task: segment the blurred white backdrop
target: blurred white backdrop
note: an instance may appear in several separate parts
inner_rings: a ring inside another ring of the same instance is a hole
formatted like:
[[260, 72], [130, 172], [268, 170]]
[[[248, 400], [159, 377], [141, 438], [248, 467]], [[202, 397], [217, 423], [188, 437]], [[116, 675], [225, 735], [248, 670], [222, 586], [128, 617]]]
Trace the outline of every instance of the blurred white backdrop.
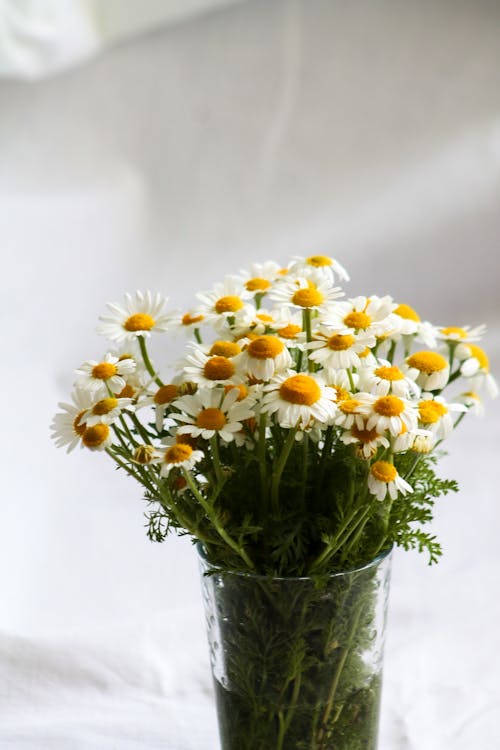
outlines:
[[[347, 293], [388, 293], [418, 309], [422, 316], [442, 325], [489, 324], [484, 345], [500, 373], [500, 5], [494, 1], [441, 0], [420, 4], [381, 0], [345, 4], [323, 0], [250, 0], [172, 25], [157, 24], [155, 31], [132, 38], [133, 22], [127, 26], [127, 40], [62, 73], [39, 65], [35, 74], [14, 66], [0, 85], [0, 306], [3, 332], [0, 541], [0, 747], [21, 750], [148, 748], [215, 750], [217, 743], [195, 554], [185, 539], [154, 546], [145, 536], [141, 490], [111, 468], [104, 455], [58, 452], [49, 441], [49, 425], [58, 401], [67, 399], [76, 366], [103, 353], [104, 342], [93, 331], [107, 300], [119, 300], [124, 291], [149, 288], [168, 294], [174, 306], [189, 306], [197, 292], [253, 261], [319, 252], [334, 255], [352, 274]], [[381, 746], [386, 750], [497, 750], [499, 573], [498, 404], [487, 403], [487, 417], [468, 421], [452, 439], [441, 471], [460, 480], [461, 495], [440, 503], [434, 527], [444, 543], [445, 559], [431, 570], [416, 554], [396, 555], [387, 652]], [[157, 352], [158, 361], [171, 362], [180, 340]], [[0, 47], [8, 39], [4, 2], [0, 4]], [[127, 0], [131, 18], [137, 17], [138, 0]]]

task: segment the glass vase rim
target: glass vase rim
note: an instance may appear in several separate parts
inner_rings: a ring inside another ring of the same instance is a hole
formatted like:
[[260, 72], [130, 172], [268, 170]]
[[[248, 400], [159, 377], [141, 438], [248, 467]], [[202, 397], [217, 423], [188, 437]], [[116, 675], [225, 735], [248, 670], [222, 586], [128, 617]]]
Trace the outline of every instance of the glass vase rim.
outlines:
[[205, 550], [201, 542], [197, 542], [196, 547], [199, 558], [210, 570], [214, 574], [222, 574], [245, 578], [279, 581], [308, 581], [315, 580], [319, 578], [326, 578], [331, 579], [362, 572], [371, 568], [375, 568], [391, 555], [393, 549], [393, 545], [379, 553], [369, 561], [358, 566], [332, 573], [313, 573], [303, 576], [278, 576], [254, 572], [222, 568], [210, 562], [207, 557]]

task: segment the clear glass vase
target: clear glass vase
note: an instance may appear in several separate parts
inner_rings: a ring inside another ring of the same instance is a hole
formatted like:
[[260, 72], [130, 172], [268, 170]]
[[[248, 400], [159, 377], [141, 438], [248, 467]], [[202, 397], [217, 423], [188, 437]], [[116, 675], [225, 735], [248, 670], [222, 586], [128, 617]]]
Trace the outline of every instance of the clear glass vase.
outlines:
[[200, 549], [201, 577], [222, 750], [376, 750], [377, 744], [384, 638], [390, 574], [391, 554], [387, 552], [361, 568], [327, 576], [296, 578], [279, 578], [225, 571], [211, 567]]

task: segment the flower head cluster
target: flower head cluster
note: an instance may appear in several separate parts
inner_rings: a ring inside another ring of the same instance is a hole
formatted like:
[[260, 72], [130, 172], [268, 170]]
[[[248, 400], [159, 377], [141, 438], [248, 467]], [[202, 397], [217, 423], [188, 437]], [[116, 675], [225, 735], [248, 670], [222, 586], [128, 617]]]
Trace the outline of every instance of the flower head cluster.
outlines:
[[[77, 446], [106, 451], [125, 470], [145, 486], [151, 500], [159, 502], [174, 527], [184, 529], [210, 547], [213, 534], [247, 565], [253, 567], [246, 547], [258, 544], [258, 530], [269, 526], [269, 519], [298, 515], [301, 524], [314, 504], [312, 494], [332, 485], [331, 508], [322, 507], [317, 530], [310, 533], [310, 559], [328, 560], [328, 543], [335, 557], [336, 545], [320, 529], [328, 518], [341, 529], [352, 519], [352, 536], [338, 532], [345, 543], [361, 537], [360, 519], [381, 502], [387, 504], [386, 521], [392, 504], [413, 494], [416, 465], [427, 458], [468, 411], [482, 412], [481, 390], [497, 395], [487, 355], [479, 345], [485, 327], [441, 327], [422, 321], [414, 309], [387, 296], [346, 296], [337, 284], [349, 278], [344, 268], [329, 256], [315, 255], [293, 259], [286, 268], [272, 261], [254, 265], [200, 293], [188, 313], [168, 312], [162, 295], [148, 291], [125, 295], [124, 304], [110, 303], [97, 328], [112, 344], [102, 357], [84, 361], [77, 370], [72, 403], [63, 404], [52, 425], [55, 442], [71, 451]], [[181, 328], [194, 336], [167, 379], [151, 361], [147, 347], [148, 337]], [[245, 508], [233, 507], [227, 491], [240, 475], [245, 477]], [[461, 380], [462, 386], [450, 400], [443, 390]], [[297, 508], [282, 510], [297, 496]], [[391, 541], [389, 520], [384, 541]], [[233, 534], [224, 528], [234, 522]], [[248, 505], [251, 490], [255, 505]]]

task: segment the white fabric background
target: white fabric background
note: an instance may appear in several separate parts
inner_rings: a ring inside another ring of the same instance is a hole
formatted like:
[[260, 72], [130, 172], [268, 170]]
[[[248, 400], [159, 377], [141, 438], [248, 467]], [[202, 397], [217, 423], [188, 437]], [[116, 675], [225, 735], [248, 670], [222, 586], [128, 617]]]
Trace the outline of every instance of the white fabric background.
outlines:
[[[189, 305], [196, 291], [255, 260], [324, 251], [337, 257], [352, 273], [348, 293], [389, 293], [440, 325], [489, 324], [485, 343], [497, 375], [500, 371], [499, 258], [500, 214], [500, 6], [495, 2], [363, 0], [352, 4], [316, 0], [255, 0], [132, 40], [71, 71], [34, 84], [0, 83], [0, 221], [2, 346], [0, 391], [2, 395], [0, 569], [0, 748], [20, 750], [217, 750], [217, 735], [194, 550], [183, 539], [156, 546], [145, 538], [140, 489], [114, 471], [102, 455], [58, 453], [47, 438], [56, 403], [68, 395], [75, 367], [104, 349], [93, 327], [107, 300], [119, 300], [124, 291], [150, 287], [168, 293], [174, 305]], [[451, 440], [441, 473], [459, 479], [462, 493], [439, 503], [434, 527], [445, 547], [444, 561], [432, 570], [415, 553], [395, 555], [382, 711], [381, 750], [498, 750], [499, 664], [499, 403], [494, 402], [483, 419], [469, 419]], [[168, 364], [182, 342], [176, 341], [157, 353]]]

